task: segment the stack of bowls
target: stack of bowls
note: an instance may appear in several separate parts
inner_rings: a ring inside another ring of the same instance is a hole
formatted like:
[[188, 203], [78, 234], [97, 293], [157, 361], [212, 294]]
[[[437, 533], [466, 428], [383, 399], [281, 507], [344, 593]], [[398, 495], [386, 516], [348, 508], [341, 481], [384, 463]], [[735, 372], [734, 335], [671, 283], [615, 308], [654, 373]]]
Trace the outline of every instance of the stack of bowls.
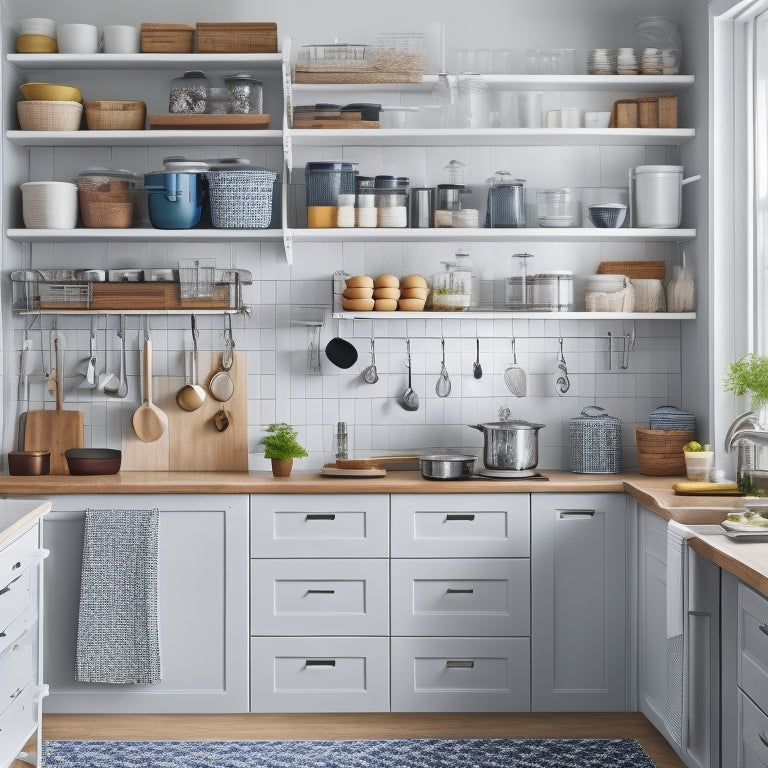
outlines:
[[663, 73], [664, 67], [662, 54], [658, 48], [644, 48], [640, 58], [640, 70], [642, 74], [659, 75]]
[[373, 293], [374, 305], [374, 309], [378, 311], [396, 311], [398, 300], [401, 294], [399, 286], [400, 282], [397, 276], [389, 274], [380, 274], [374, 281], [374, 289]]
[[77, 223], [78, 205], [78, 189], [76, 185], [69, 182], [47, 181], [27, 182], [21, 185], [22, 197], [22, 214], [25, 227], [32, 229], [74, 229]]
[[398, 309], [402, 311], [421, 311], [424, 309], [429, 290], [427, 281], [421, 274], [412, 274], [404, 277], [400, 280], [400, 297], [398, 301]]
[[16, 53], [58, 53], [56, 34], [56, 24], [53, 19], [41, 18], [27, 18], [20, 21], [20, 33], [16, 42]]
[[615, 74], [617, 69], [617, 50], [598, 48], [589, 51], [587, 58], [587, 70], [588, 74], [599, 75], [608, 75]]
[[19, 87], [26, 100], [17, 102], [17, 112], [21, 129], [36, 131], [72, 131], [79, 130], [83, 111], [82, 95], [79, 89], [74, 86], [57, 84], [29, 82]]
[[373, 298], [374, 290], [374, 283], [373, 278], [365, 275], [348, 277], [345, 282], [346, 286], [343, 291], [341, 300], [342, 308], [346, 311], [373, 311], [375, 303]]

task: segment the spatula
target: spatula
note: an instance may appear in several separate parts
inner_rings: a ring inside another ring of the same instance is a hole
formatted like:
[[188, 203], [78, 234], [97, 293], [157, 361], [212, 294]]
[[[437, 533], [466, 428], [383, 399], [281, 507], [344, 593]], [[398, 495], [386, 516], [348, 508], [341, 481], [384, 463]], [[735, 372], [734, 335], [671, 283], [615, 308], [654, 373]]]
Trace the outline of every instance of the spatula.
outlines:
[[527, 392], [527, 379], [525, 370], [517, 363], [515, 341], [513, 336], [511, 340], [512, 346], [513, 359], [504, 372], [504, 381], [510, 392], [516, 397], [524, 397]]

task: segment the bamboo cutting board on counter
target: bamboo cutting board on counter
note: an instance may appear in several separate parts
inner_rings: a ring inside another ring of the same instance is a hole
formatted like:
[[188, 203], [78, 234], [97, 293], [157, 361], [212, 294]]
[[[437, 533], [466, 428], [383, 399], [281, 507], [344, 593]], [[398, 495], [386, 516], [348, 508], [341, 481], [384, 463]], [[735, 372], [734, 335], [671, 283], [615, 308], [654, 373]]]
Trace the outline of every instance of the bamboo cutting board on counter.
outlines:
[[[154, 377], [152, 385], [154, 403], [168, 415], [168, 429], [161, 439], [152, 443], [141, 443], [129, 425], [123, 437], [121, 470], [129, 471], [244, 471], [248, 470], [246, 364], [242, 353], [234, 353], [232, 366], [229, 372], [234, 382], [234, 393], [228, 401], [222, 403], [212, 397], [207, 386], [210, 377], [220, 369], [221, 353], [200, 351], [198, 357], [199, 382], [207, 393], [202, 407], [195, 411], [184, 411], [176, 404], [176, 393], [184, 384], [184, 377]], [[214, 426], [214, 417], [221, 407], [229, 414], [230, 426], [220, 433]]]

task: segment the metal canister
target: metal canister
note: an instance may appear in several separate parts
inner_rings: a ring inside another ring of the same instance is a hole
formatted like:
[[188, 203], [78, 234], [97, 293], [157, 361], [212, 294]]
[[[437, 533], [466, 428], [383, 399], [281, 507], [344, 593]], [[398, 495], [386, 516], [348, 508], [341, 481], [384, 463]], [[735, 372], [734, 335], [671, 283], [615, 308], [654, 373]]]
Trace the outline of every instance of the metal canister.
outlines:
[[570, 471], [578, 473], [617, 473], [621, 471], [621, 419], [611, 416], [602, 408], [597, 406], [588, 406], [582, 410], [580, 416], [569, 420], [570, 448]]
[[434, 223], [435, 197], [435, 187], [416, 187], [410, 189], [409, 206], [409, 227], [414, 228], [428, 228], [433, 227]]

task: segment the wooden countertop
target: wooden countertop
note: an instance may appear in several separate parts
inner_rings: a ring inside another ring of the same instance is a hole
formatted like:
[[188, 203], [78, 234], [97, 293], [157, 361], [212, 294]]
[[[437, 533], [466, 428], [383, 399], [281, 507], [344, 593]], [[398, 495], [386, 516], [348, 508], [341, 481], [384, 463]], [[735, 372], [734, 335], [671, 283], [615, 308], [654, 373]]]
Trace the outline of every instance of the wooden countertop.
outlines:
[[[481, 478], [451, 481], [425, 480], [419, 472], [389, 470], [384, 478], [354, 478], [324, 477], [312, 470], [294, 471], [289, 478], [275, 478], [268, 472], [126, 472], [105, 476], [0, 476], [0, 494], [7, 496], [28, 496], [46, 497], [62, 494], [156, 494], [185, 493], [227, 494], [384, 493], [388, 494], [409, 493], [588, 493], [626, 493], [666, 520], [673, 519], [687, 526], [720, 524], [730, 509], [742, 506], [741, 498], [732, 496], [678, 496], [671, 486], [683, 477], [656, 477], [632, 473], [610, 474], [579, 474], [541, 469], [547, 480], [514, 480]], [[719, 534], [704, 535], [695, 532], [690, 546], [768, 596], [768, 544], [734, 542]]]
[[51, 510], [51, 502], [47, 500], [33, 499], [0, 499], [0, 547], [4, 545], [46, 513]]

